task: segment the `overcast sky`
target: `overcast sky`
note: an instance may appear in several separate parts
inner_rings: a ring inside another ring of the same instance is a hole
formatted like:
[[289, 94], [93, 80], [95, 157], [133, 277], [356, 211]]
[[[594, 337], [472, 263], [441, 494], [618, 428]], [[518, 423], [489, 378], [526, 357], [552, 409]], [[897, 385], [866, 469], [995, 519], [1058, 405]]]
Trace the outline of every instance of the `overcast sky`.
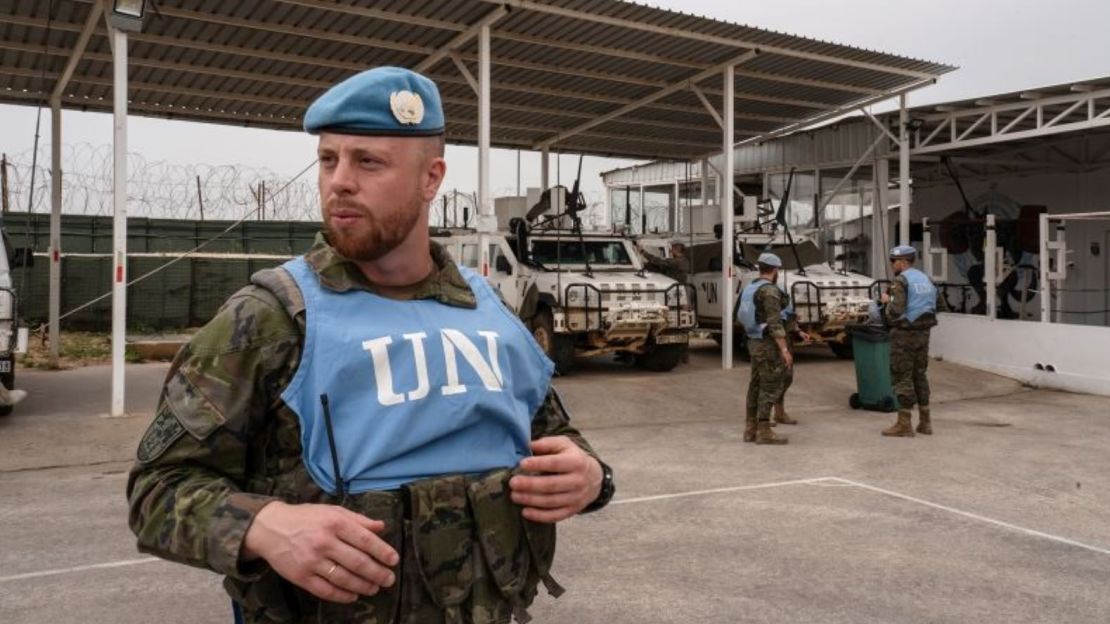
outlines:
[[[935, 0], [911, 3], [898, 0], [655, 0], [647, 4], [723, 20], [959, 66], [937, 84], [911, 95], [910, 105], [966, 98], [1110, 75], [1110, 3], [1105, 0]], [[237, 164], [268, 168], [283, 175], [293, 175], [313, 159], [314, 139], [302, 134], [139, 118], [132, 118], [129, 128], [129, 151], [142, 155], [148, 161], [165, 161], [182, 164]], [[0, 149], [10, 154], [29, 150], [33, 142], [34, 108], [0, 105]], [[104, 114], [65, 112], [65, 143], [110, 144], [111, 116]], [[476, 190], [476, 149], [451, 146], [448, 153], [449, 172], [444, 189]], [[495, 150], [492, 168], [495, 195], [516, 190], [516, 152]], [[592, 194], [601, 190], [599, 172], [632, 162], [589, 157], [585, 158], [583, 189]], [[523, 154], [523, 186], [539, 186], [539, 154]], [[577, 157], [563, 156], [562, 181], [570, 184]], [[49, 110], [43, 112], [42, 144], [49, 143]]]

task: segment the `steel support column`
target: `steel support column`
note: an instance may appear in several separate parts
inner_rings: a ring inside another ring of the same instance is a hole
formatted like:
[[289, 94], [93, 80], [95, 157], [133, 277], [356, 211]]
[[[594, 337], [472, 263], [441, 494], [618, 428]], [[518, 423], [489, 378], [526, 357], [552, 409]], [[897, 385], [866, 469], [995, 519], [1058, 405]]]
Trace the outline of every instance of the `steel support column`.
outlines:
[[997, 316], [997, 274], [998, 270], [997, 261], [997, 235], [995, 221], [995, 215], [989, 213], [986, 217], [986, 231], [984, 239], [984, 290], [986, 298], [986, 315], [989, 320], [995, 320]]
[[910, 183], [910, 148], [908, 132], [908, 123], [907, 94], [903, 93], [899, 97], [899, 198], [899, 245], [910, 245], [910, 204], [911, 200]]
[[1041, 322], [1046, 323], [1051, 322], [1050, 310], [1051, 292], [1050, 272], [1049, 223], [1047, 214], [1042, 212], [1039, 216], [1039, 235], [1040, 245], [1039, 270], [1040, 274], [1039, 278], [1040, 294], [1039, 292], [1041, 315]]
[[732, 320], [733, 298], [732, 276], [733, 270], [732, 262], [735, 236], [734, 227], [734, 172], [735, 168], [734, 135], [735, 124], [734, 77], [734, 65], [728, 65], [724, 70], [724, 109], [723, 114], [724, 128], [722, 144], [723, 154], [723, 174], [721, 194], [722, 228], [722, 270], [720, 290], [722, 345], [722, 367], [727, 370], [733, 368], [733, 324]]
[[60, 280], [61, 242], [62, 172], [61, 162], [62, 140], [62, 119], [60, 98], [51, 98], [51, 129], [52, 133], [51, 156], [51, 208], [49, 242], [49, 256], [48, 337], [50, 347], [49, 364], [51, 368], [57, 368], [59, 364], [60, 342]]
[[479, 149], [478, 178], [478, 199], [476, 227], [481, 234], [479, 238], [479, 261], [482, 275], [487, 277], [490, 273], [489, 238], [486, 234], [496, 229], [496, 219], [493, 209], [490, 187], [490, 132], [491, 114], [490, 99], [491, 95], [490, 80], [490, 29], [488, 24], [482, 24], [479, 33], [479, 90], [478, 99], [479, 128], [478, 145]]
[[110, 417], [125, 416], [125, 363], [124, 359], [126, 332], [127, 274], [126, 265], [127, 243], [127, 163], [128, 61], [127, 34], [117, 28], [109, 28], [112, 41], [113, 72], [113, 234], [112, 343], [112, 380]]

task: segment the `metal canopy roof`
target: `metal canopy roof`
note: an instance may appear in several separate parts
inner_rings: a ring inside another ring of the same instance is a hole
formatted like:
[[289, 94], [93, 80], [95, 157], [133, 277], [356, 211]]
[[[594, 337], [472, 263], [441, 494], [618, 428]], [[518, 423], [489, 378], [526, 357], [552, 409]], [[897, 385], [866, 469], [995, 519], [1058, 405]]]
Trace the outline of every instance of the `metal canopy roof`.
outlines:
[[[476, 33], [483, 22], [491, 25], [492, 144], [497, 147], [557, 150], [626, 157], [688, 159], [720, 150], [723, 64], [736, 62], [736, 140], [769, 135], [894, 92], [931, 82], [952, 67], [613, 0], [384, 0], [372, 2], [352, 0], [158, 0], [156, 13], [149, 10], [142, 32], [130, 35], [130, 113], [138, 115], [299, 131], [302, 112], [327, 86], [370, 66], [393, 64], [421, 69], [440, 84], [447, 116], [447, 140], [468, 145], [478, 142], [478, 98], [473, 87], [478, 57]], [[53, 0], [54, 16], [48, 17], [48, 1], [10, 0], [0, 10], [0, 101], [27, 104], [48, 96], [65, 74], [72, 74], [59, 96], [65, 109], [111, 111], [111, 52], [103, 20], [92, 13], [93, 0]], [[79, 57], [75, 54], [85, 29], [89, 45]]]

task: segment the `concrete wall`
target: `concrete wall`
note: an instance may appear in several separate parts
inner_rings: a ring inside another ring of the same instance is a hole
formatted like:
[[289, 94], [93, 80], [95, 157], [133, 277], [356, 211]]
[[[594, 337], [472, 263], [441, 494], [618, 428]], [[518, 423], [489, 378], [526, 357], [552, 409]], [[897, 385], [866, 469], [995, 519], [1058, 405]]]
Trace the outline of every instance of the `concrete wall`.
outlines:
[[941, 314], [939, 326], [933, 331], [931, 353], [946, 360], [1002, 375], [1039, 387], [1110, 396], [1110, 328], [1020, 321], [990, 320], [980, 316]]

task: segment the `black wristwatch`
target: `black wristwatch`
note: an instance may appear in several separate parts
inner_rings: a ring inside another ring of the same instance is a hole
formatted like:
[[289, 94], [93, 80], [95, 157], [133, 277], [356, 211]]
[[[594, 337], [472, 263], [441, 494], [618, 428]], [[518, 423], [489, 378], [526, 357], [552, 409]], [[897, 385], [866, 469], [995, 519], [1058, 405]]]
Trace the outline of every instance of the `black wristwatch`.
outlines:
[[583, 509], [581, 513], [590, 513], [602, 509], [611, 501], [615, 493], [615, 488], [613, 471], [611, 467], [598, 459], [602, 472], [602, 477], [601, 488], [598, 497]]

